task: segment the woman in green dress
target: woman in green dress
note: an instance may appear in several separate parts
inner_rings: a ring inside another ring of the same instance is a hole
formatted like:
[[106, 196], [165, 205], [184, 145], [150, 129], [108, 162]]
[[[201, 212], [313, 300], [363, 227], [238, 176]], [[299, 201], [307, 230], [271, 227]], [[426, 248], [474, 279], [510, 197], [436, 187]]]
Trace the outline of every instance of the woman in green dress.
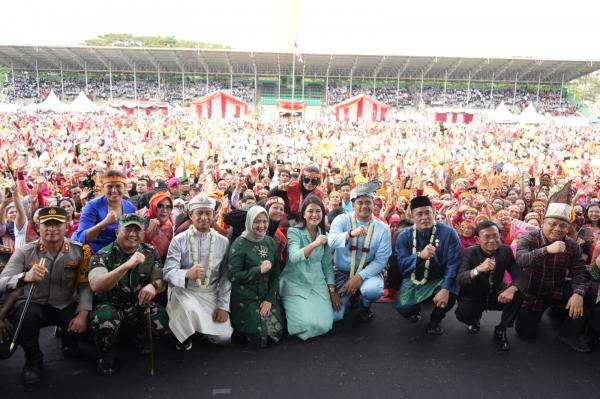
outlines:
[[316, 197], [309, 197], [303, 202], [299, 218], [299, 222], [295, 227], [288, 229], [288, 261], [281, 275], [280, 284], [280, 292], [287, 320], [287, 327], [290, 335], [295, 335], [304, 340], [327, 333], [332, 329], [334, 309], [339, 310], [341, 306], [339, 295], [336, 293], [331, 251], [325, 233], [325, 210], [322, 201]]
[[236, 332], [245, 336], [247, 340], [261, 347], [265, 347], [280, 340], [283, 332], [283, 314], [277, 299], [277, 294], [280, 271], [275, 241], [267, 233], [269, 223], [267, 211], [259, 206], [254, 206], [249, 209], [246, 217], [245, 230], [232, 244], [229, 257], [229, 266], [230, 278], [232, 285], [230, 306], [232, 326]]

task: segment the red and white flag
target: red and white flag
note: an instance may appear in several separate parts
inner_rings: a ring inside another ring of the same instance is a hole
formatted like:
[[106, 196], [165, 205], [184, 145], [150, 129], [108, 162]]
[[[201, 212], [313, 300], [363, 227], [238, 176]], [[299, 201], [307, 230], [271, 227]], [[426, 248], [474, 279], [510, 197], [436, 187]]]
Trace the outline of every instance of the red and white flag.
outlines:
[[303, 59], [296, 42], [294, 43], [295, 49], [295, 54], [297, 58], [300, 63], [303, 63]]

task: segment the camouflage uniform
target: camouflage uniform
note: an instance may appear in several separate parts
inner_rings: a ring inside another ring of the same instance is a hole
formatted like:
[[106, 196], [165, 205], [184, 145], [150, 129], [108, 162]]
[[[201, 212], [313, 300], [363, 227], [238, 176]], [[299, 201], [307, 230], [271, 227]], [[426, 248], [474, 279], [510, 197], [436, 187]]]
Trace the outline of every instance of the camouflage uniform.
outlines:
[[[137, 251], [142, 253], [145, 257], [144, 263], [129, 271], [120, 279], [114, 288], [103, 293], [95, 294], [94, 299], [95, 306], [90, 315], [91, 325], [95, 343], [102, 354], [110, 352], [123, 325], [132, 327], [144, 337], [147, 328], [145, 312], [148, 304], [138, 304], [138, 294], [142, 288], [153, 281], [162, 278], [162, 264], [158, 252], [149, 244], [141, 243]], [[90, 277], [112, 271], [127, 261], [133, 255], [124, 253], [119, 247], [115, 241], [94, 254], [90, 263]], [[164, 333], [168, 325], [168, 316], [163, 306], [151, 301], [151, 317], [154, 333]]]

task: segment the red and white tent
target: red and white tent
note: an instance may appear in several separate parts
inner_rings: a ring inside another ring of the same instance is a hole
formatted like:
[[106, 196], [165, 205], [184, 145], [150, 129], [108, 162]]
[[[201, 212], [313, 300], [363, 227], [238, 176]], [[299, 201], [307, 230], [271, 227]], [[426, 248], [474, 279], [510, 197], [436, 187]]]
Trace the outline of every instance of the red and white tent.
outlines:
[[129, 115], [133, 114], [137, 109], [139, 112], [143, 112], [147, 115], [150, 115], [155, 112], [160, 112], [165, 115], [167, 115], [169, 110], [169, 104], [166, 102], [159, 102], [155, 101], [147, 102], [137, 102], [118, 101], [108, 104], [112, 107], [121, 110]]
[[193, 107], [200, 118], [216, 119], [239, 118], [249, 113], [249, 106], [246, 102], [231, 95], [224, 91], [216, 91], [198, 99], [192, 101]]
[[386, 114], [391, 107], [367, 95], [361, 94], [334, 106], [334, 114], [337, 121], [380, 121], [385, 120]]

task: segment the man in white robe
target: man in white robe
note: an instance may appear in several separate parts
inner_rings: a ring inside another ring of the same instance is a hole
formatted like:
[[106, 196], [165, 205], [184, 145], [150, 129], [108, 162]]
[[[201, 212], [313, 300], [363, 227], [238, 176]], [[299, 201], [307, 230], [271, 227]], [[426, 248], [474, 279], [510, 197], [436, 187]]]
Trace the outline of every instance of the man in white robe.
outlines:
[[177, 350], [190, 350], [192, 346], [192, 336], [196, 333], [203, 334], [212, 343], [223, 345], [230, 342], [233, 330], [230, 323], [229, 310], [231, 283], [228, 277], [227, 258], [228, 240], [211, 228], [216, 214], [215, 210], [216, 202], [204, 193], [200, 193], [189, 202], [188, 209], [192, 224], [189, 229], [174, 237], [169, 248], [163, 271], [163, 278], [169, 284], [167, 311], [170, 320], [169, 325], [177, 340], [176, 346]]

